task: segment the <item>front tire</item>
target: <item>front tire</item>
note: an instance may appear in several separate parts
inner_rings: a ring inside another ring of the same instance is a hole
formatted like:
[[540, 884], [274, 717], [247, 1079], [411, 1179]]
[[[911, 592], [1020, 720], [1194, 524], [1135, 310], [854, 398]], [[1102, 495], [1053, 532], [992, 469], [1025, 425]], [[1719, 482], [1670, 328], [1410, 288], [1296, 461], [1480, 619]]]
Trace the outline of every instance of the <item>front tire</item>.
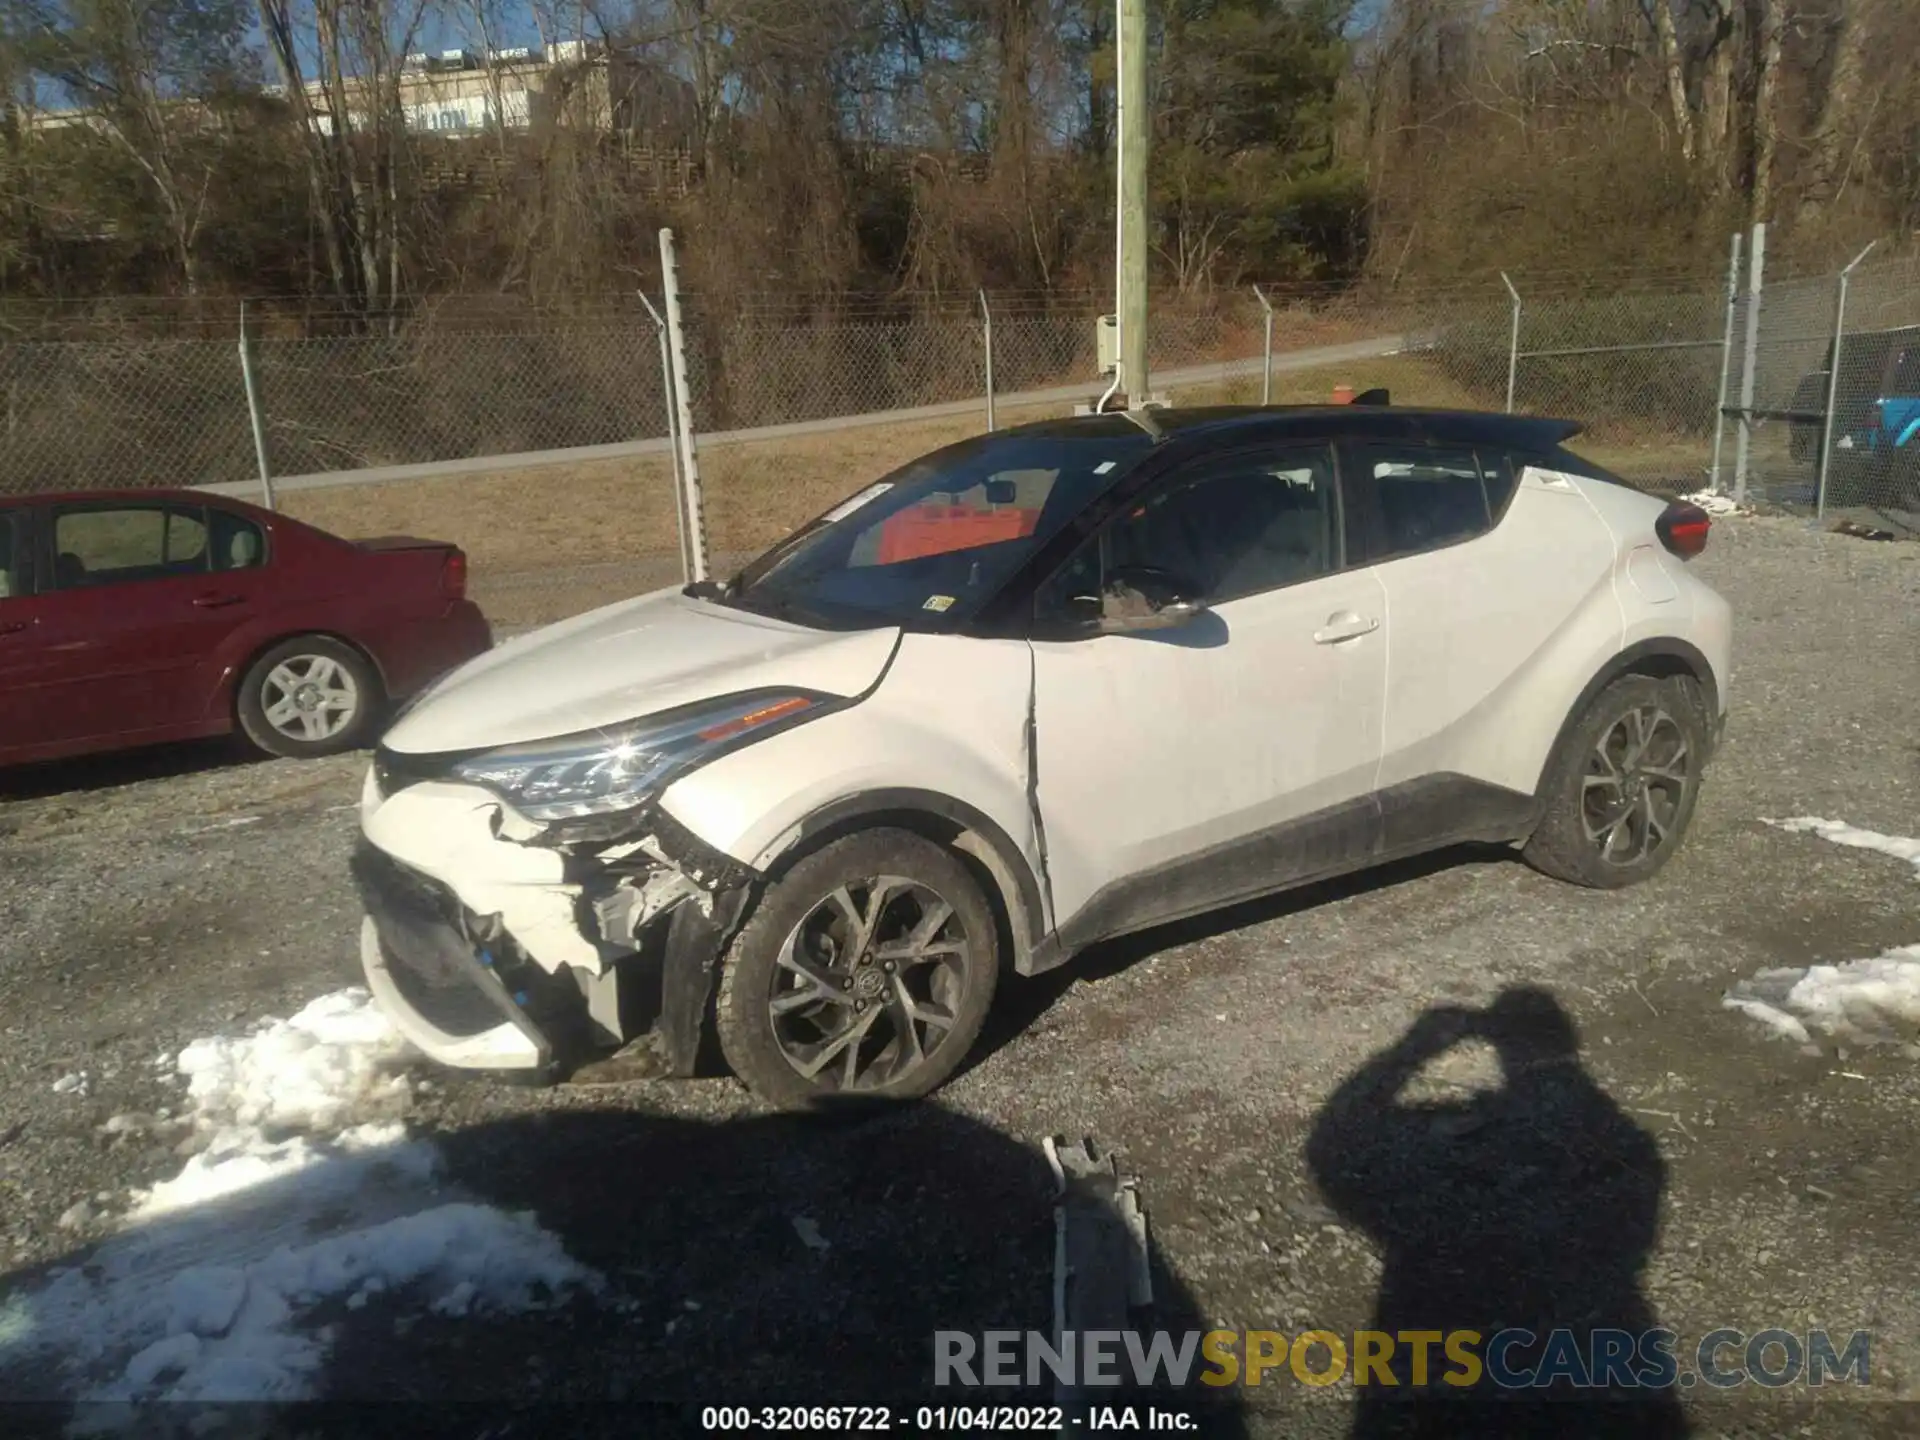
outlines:
[[1699, 684], [1687, 677], [1659, 678], [1628, 674], [1613, 681], [1596, 696], [1550, 762], [1544, 794], [1546, 810], [1522, 851], [1523, 859], [1546, 875], [1590, 888], [1617, 889], [1646, 880], [1662, 868], [1680, 844], [1696, 805], [1710, 743]]
[[928, 1094], [952, 1076], [976, 1041], [992, 1001], [1000, 964], [993, 911], [958, 857], [909, 830], [878, 829], [847, 836], [804, 858], [771, 886], [722, 961], [715, 1022], [722, 1051], [733, 1072], [763, 1100], [790, 1109], [841, 1099], [904, 1100]]
[[371, 663], [350, 645], [323, 635], [306, 635], [284, 641], [262, 654], [241, 678], [236, 705], [240, 727], [254, 746], [272, 755], [298, 759], [315, 758], [343, 752], [362, 745], [370, 733], [382, 703], [380, 681]]

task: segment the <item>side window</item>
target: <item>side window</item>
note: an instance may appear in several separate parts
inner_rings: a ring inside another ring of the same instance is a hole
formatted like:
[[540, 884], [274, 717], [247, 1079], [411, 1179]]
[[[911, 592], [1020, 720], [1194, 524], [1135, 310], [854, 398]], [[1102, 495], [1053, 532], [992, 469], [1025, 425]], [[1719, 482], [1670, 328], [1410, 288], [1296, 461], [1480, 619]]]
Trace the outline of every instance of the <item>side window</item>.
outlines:
[[1487, 505], [1494, 525], [1498, 525], [1516, 489], [1522, 462], [1513, 457], [1493, 452], [1482, 451], [1479, 456]]
[[170, 570], [200, 571], [207, 568], [207, 529], [203, 512], [169, 509], [166, 513], [166, 538], [164, 562]]
[[22, 562], [24, 558], [24, 536], [19, 533], [15, 516], [7, 511], [0, 511], [0, 600], [25, 594]]
[[1359, 453], [1372, 483], [1381, 531], [1381, 561], [1435, 549], [1479, 536], [1491, 528], [1489, 497], [1478, 460], [1472, 451], [1409, 446], [1362, 446]]
[[208, 512], [210, 521], [213, 569], [223, 571], [253, 568], [265, 563], [266, 553], [265, 537], [260, 527], [239, 514], [213, 506]]
[[1335, 472], [1329, 452], [1315, 449], [1244, 455], [1209, 463], [1135, 502], [1087, 541], [1038, 592], [1036, 614], [1046, 620], [1088, 618], [1102, 590], [1118, 573], [1135, 568], [1157, 571], [1193, 587], [1213, 605], [1324, 576], [1340, 567]]
[[160, 506], [73, 509], [57, 512], [54, 521], [54, 588], [70, 589], [203, 572], [207, 567], [208, 534], [198, 510]]

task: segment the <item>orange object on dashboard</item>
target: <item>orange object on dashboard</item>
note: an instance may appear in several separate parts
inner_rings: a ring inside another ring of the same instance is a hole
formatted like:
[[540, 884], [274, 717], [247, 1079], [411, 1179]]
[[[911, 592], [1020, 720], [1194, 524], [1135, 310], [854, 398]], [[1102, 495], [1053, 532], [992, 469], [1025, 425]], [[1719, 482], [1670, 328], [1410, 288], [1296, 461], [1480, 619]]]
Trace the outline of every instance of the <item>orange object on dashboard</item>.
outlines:
[[922, 504], [903, 511], [884, 522], [879, 542], [878, 563], [889, 564], [1020, 539], [1032, 534], [1040, 515], [1037, 509], [1014, 508], [983, 510], [966, 506]]

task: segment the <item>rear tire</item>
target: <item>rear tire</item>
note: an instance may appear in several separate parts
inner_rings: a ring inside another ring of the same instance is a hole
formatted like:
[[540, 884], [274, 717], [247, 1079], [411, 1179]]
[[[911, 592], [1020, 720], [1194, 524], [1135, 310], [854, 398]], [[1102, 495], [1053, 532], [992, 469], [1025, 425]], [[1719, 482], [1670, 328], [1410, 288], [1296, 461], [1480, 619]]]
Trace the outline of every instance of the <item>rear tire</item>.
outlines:
[[919, 835], [900, 829], [875, 829], [845, 837], [804, 858], [771, 886], [722, 961], [715, 1025], [723, 1055], [736, 1075], [760, 1098], [785, 1109], [856, 1100], [896, 1101], [924, 1096], [946, 1081], [962, 1063], [978, 1037], [992, 1001], [1000, 966], [995, 915], [960, 858]]
[[1711, 743], [1700, 684], [1689, 677], [1657, 678], [1630, 674], [1614, 680], [1595, 697], [1549, 763], [1543, 793], [1547, 808], [1521, 853], [1531, 866], [1552, 877], [1590, 888], [1616, 889], [1644, 881], [1659, 871], [1680, 845], [1695, 808]]
[[297, 759], [316, 758], [348, 751], [365, 744], [384, 702], [378, 675], [364, 655], [346, 643], [318, 634], [284, 640], [261, 655], [242, 677], [236, 697], [236, 713], [242, 731], [254, 746], [272, 755]]

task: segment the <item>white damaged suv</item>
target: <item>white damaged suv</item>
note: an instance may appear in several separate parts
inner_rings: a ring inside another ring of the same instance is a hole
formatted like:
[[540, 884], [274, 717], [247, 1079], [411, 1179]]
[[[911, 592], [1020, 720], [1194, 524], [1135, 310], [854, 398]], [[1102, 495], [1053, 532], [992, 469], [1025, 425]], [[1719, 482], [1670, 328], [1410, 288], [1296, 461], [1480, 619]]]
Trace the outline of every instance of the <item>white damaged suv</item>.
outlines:
[[1153, 411], [1039, 423], [970, 440], [920, 459], [806, 526], [731, 579], [630, 599], [509, 642], [452, 673], [404, 713], [378, 748], [362, 801], [363, 965], [377, 999], [422, 1051], [452, 1066], [553, 1074], [640, 1040], [670, 1073], [691, 1074], [709, 1033], [734, 1073], [772, 1103], [922, 1095], [949, 1078], [973, 1046], [1003, 973], [1037, 974], [1105, 938], [1461, 841], [1509, 843], [1549, 875], [1614, 888], [1652, 876], [1680, 844], [1726, 714], [1729, 606], [1685, 566], [1707, 541], [1707, 515], [1637, 493], [1565, 450], [1570, 422], [1365, 405], [1292, 409]]

